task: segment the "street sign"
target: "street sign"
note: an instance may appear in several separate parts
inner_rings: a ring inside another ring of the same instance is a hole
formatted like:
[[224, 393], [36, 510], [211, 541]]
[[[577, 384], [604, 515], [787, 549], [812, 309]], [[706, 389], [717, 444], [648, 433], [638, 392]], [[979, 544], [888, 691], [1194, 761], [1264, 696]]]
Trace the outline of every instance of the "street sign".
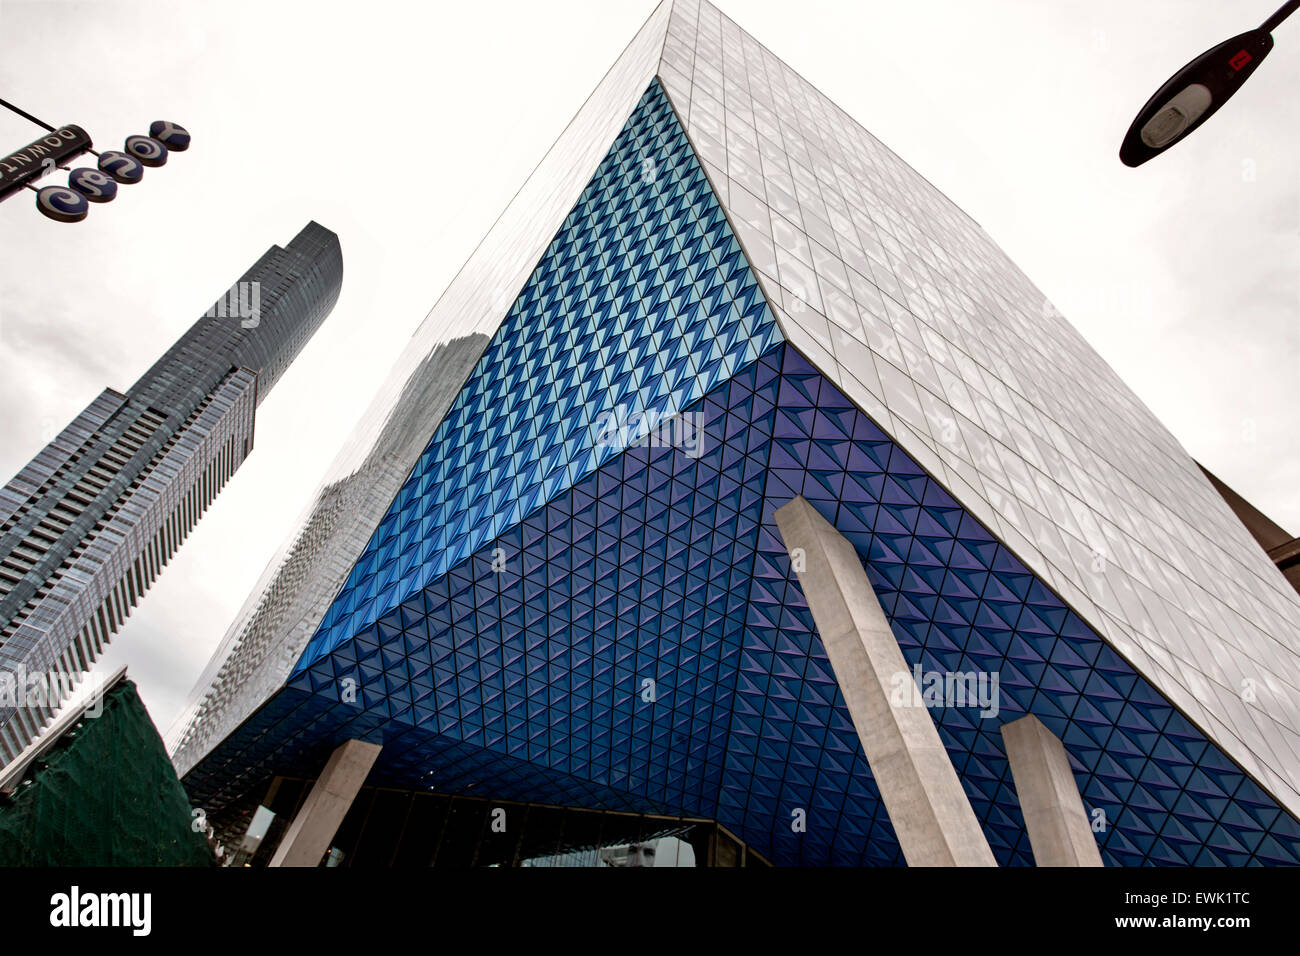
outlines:
[[78, 126], [70, 125], [58, 128], [20, 150], [0, 159], [0, 200], [4, 199], [73, 158], [89, 151], [93, 144], [88, 134]]
[[70, 170], [67, 186], [48, 186], [38, 190], [32, 183], [57, 169], [68, 169], [67, 161], [86, 152], [94, 152], [89, 135], [79, 127], [70, 125], [57, 129], [21, 150], [0, 160], [0, 201], [28, 186], [37, 192], [36, 205], [43, 216], [58, 222], [79, 222], [86, 218], [90, 203], [108, 203], [116, 197], [119, 184], [135, 184], [142, 181], [145, 167], [159, 167], [166, 164], [170, 151], [184, 151], [189, 147], [191, 138], [187, 130], [172, 122], [158, 120], [150, 124], [150, 135], [132, 135], [125, 138], [123, 151], [108, 150], [96, 155], [98, 168], [80, 167]]
[[77, 222], [86, 218], [89, 206], [86, 196], [70, 188], [62, 186], [47, 186], [38, 191], [36, 202], [39, 211], [47, 217], [59, 222]]
[[144, 166], [133, 157], [122, 152], [109, 150], [100, 154], [97, 163], [100, 170], [106, 173], [119, 183], [124, 184], [135, 184], [142, 180], [144, 172]]
[[86, 197], [90, 202], [110, 202], [117, 194], [117, 183], [107, 174], [99, 170], [86, 167], [80, 167], [71, 171], [69, 178], [69, 186]]
[[133, 135], [126, 138], [124, 146], [126, 152], [145, 165], [152, 167], [160, 167], [166, 163], [168, 155], [168, 149], [163, 143], [149, 136]]
[[167, 121], [157, 120], [150, 125], [149, 135], [153, 138], [160, 141], [170, 150], [179, 152], [188, 149], [191, 138], [187, 130], [177, 124]]

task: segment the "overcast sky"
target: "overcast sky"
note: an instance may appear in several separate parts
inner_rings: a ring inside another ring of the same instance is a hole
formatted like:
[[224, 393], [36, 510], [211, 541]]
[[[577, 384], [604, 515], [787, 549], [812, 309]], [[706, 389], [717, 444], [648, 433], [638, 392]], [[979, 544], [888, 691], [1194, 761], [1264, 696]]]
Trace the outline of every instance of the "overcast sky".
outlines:
[[[272, 243], [284, 244], [312, 217], [340, 234], [346, 276], [340, 304], [258, 411], [256, 447], [100, 662], [107, 668], [126, 661], [160, 730], [166, 730], [265, 564], [294, 526], [335, 455], [419, 321], [654, 6], [650, 0], [578, 0], [391, 3], [0, 0], [0, 95], [54, 125], [81, 124], [102, 150], [164, 118], [188, 127], [195, 143], [75, 226], [40, 217], [27, 191], [0, 206], [0, 482], [9, 478], [106, 386], [124, 390]], [[1278, 48], [1233, 101], [1187, 142], [1135, 172], [1115, 155], [1132, 115], [1173, 71], [1206, 48], [1260, 23], [1282, 0], [926, 0], [720, 0], [722, 10], [839, 104], [976, 219], [1198, 459], [1294, 534], [1300, 527], [1300, 127], [1300, 14], [1277, 30]], [[20, 149], [41, 130], [0, 111], [0, 153]]]

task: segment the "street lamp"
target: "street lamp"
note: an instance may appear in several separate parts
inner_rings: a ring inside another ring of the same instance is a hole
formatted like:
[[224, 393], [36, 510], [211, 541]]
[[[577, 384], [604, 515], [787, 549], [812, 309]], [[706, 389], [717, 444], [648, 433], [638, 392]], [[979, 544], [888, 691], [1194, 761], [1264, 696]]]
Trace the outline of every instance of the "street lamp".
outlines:
[[1289, 0], [1259, 27], [1220, 43], [1193, 60], [1171, 77], [1148, 101], [1131, 124], [1120, 149], [1120, 159], [1128, 167], [1137, 167], [1176, 144], [1210, 118], [1244, 83], [1274, 46], [1271, 31], [1300, 7], [1300, 0]]

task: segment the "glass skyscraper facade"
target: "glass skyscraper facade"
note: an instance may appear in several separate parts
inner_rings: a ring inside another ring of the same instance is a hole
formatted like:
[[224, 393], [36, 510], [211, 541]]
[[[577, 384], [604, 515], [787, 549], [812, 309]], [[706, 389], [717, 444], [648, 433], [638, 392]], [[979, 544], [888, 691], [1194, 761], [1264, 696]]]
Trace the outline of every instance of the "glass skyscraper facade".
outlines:
[[143, 595], [207, 506], [252, 450], [256, 407], [331, 311], [342, 287], [342, 255], [337, 235], [312, 221], [285, 247], [274, 246], [125, 393], [106, 390], [0, 491], [0, 707], [0, 763], [13, 758], [30, 742]]
[[[1295, 864], [1300, 856], [1299, 598], [1184, 450], [985, 234], [949, 200], [709, 3], [668, 0], [653, 14], [426, 319], [296, 535], [264, 577], [201, 683], [174, 756], [197, 807], [236, 819], [280, 779], [313, 779], [338, 744], [356, 738], [384, 745], [367, 781], [378, 788], [717, 822], [761, 859], [784, 864], [900, 864], [904, 856], [772, 512], [801, 495], [854, 547], [906, 661], [920, 672], [998, 675], [997, 706], [936, 707], [932, 719], [997, 862], [1034, 862], [999, 729], [1032, 713], [1061, 740], [1107, 864]], [[342, 488], [358, 503], [342, 530], [324, 530]]]

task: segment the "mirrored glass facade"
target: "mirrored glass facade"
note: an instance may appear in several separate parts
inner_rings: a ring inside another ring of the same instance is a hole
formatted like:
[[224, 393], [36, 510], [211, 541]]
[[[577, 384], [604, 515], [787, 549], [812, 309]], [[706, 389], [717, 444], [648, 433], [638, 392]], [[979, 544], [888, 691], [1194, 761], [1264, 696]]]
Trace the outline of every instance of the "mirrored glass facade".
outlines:
[[285, 247], [273, 246], [125, 394], [107, 390], [0, 491], [0, 763], [9, 762], [31, 741], [115, 633], [224, 484], [253, 449], [255, 408], [332, 310], [340, 292], [343, 264], [338, 237], [313, 221]]
[[[481, 355], [454, 354], [428, 376], [457, 383], [363, 543], [332, 594], [299, 616], [256, 696], [230, 711], [209, 688], [177, 756], [195, 804], [216, 812], [248, 800], [277, 775], [313, 776], [337, 744], [353, 736], [383, 743], [372, 784], [558, 806], [715, 820], [773, 864], [901, 864], [897, 841], [771, 514], [799, 493], [855, 545], [908, 664], [924, 672], [998, 675], [997, 705], [935, 708], [940, 735], [999, 864], [1033, 863], [999, 727], [1032, 712], [1063, 741], [1108, 864], [1297, 863], [1297, 597], [1176, 442], [969, 218], [813, 88], [710, 6], [680, 0], [661, 6], [524, 191], [571, 198], [563, 213], [539, 205], [531, 222], [514, 204], [486, 242], [495, 250], [518, 249], [530, 266], [494, 314], [485, 292], [453, 285], [411, 346], [423, 361], [442, 343], [483, 336]], [[628, 103], [582, 187], [550, 163]], [[241, 623], [223, 668], [262, 638]], [[460, 295], [476, 303], [468, 319], [455, 314]], [[549, 220], [548, 244], [527, 257]], [[410, 352], [397, 373], [412, 384]]]

